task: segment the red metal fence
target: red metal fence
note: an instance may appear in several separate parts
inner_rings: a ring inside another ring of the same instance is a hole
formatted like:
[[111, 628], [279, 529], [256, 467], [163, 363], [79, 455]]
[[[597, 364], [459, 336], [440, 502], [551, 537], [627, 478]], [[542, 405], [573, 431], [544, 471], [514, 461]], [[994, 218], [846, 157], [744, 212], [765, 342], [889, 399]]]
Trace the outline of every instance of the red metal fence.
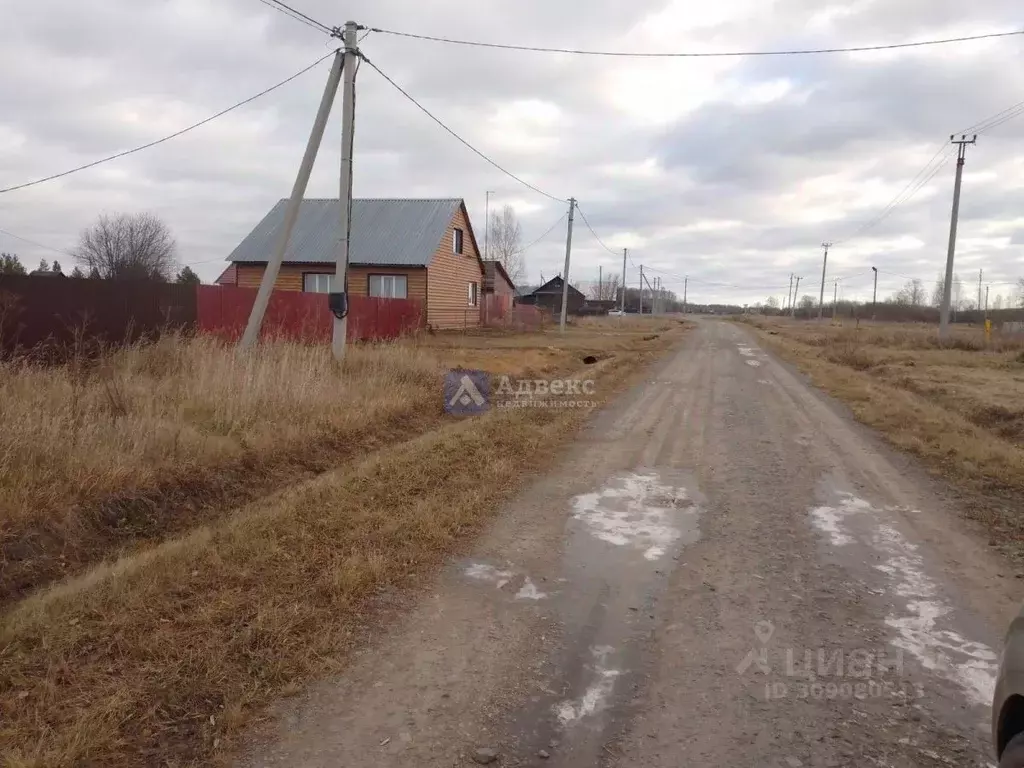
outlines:
[[[329, 342], [333, 331], [333, 314], [329, 311], [326, 294], [291, 291], [273, 291], [262, 327], [262, 336], [314, 342]], [[423, 313], [420, 303], [410, 300], [350, 296], [347, 335], [349, 341], [393, 339], [423, 327]], [[232, 340], [239, 338], [244, 330], [257, 293], [257, 289], [223, 286], [198, 286], [197, 291], [197, 330]]]
[[[0, 356], [30, 352], [44, 358], [61, 359], [71, 353], [91, 355], [105, 346], [122, 344], [157, 336], [170, 330], [209, 332], [234, 341], [243, 333], [257, 290], [245, 288], [31, 276], [1, 276], [0, 281]], [[329, 342], [333, 331], [333, 316], [328, 309], [326, 294], [274, 291], [263, 323], [263, 335], [310, 342]], [[410, 300], [351, 297], [347, 336], [350, 341], [392, 339], [425, 326], [421, 304]]]
[[117, 345], [159, 335], [169, 329], [187, 329], [193, 325], [196, 317], [196, 292], [194, 286], [138, 281], [116, 281], [81, 279], [55, 276], [6, 276], [0, 277], [0, 354], [7, 355], [30, 351], [44, 357], [60, 358], [72, 351], [88, 355], [104, 345]]

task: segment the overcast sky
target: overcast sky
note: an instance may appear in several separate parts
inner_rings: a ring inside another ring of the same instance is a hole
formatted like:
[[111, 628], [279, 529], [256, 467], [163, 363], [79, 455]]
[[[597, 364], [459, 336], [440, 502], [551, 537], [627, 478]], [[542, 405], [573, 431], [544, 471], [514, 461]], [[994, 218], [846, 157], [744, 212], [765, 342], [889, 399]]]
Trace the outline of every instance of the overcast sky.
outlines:
[[[640, 263], [681, 293], [683, 275], [690, 275], [690, 300], [752, 302], [786, 294], [790, 272], [802, 275], [801, 294], [819, 291], [822, 240], [842, 241], [882, 211], [954, 132], [1024, 100], [1024, 37], [871, 53], [720, 59], [646, 60], [513, 52], [439, 44], [371, 33], [360, 43], [364, 54], [470, 142], [510, 170], [561, 199], [573, 195], [602, 240], [613, 250], [630, 247], [629, 282], [636, 285]], [[308, 65], [333, 47], [328, 37], [254, 0], [105, 0], [101, 2], [0, 0], [0, 188], [60, 171], [165, 135], [252, 95]], [[709, 4], [682, 0], [356, 1], [292, 0], [291, 5], [332, 26], [346, 21], [423, 34], [544, 46], [651, 51], [712, 51], [869, 45], [1020, 29], [1019, 0], [718, 0]], [[179, 243], [179, 260], [212, 281], [235, 244], [290, 190], [329, 67], [329, 61], [276, 92], [172, 142], [63, 179], [0, 195], [0, 228], [61, 251], [73, 250], [82, 229], [103, 212], [152, 211], [169, 223]], [[527, 243], [543, 234], [566, 210], [495, 170], [440, 129], [366, 65], [357, 80], [355, 192], [356, 197], [463, 197], [482, 239], [485, 190], [493, 206], [514, 205]], [[1009, 294], [1024, 265], [1024, 115], [982, 135], [966, 157], [956, 272], [975, 286], [981, 268], [994, 295]], [[948, 162], [914, 198], [876, 226], [832, 249], [828, 266], [848, 298], [870, 298], [872, 265], [880, 268], [879, 296], [894, 292], [908, 275], [932, 282], [944, 263], [955, 161]], [[605, 251], [577, 218], [571, 277], [582, 282], [622, 270], [621, 256]], [[340, 111], [336, 109], [307, 196], [337, 197]], [[565, 231], [562, 225], [526, 253], [531, 280], [561, 271]], [[0, 233], [0, 251], [15, 252], [31, 267], [44, 257], [72, 265], [73, 259]]]

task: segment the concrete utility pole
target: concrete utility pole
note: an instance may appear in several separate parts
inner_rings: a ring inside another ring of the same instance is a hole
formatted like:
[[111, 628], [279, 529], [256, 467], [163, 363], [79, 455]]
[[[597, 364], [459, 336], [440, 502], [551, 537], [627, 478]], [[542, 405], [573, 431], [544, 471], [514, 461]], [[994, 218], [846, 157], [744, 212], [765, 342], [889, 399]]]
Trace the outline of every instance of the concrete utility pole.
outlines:
[[485, 191], [485, 250], [484, 259], [489, 261], [489, 233], [491, 225], [489, 215], [489, 198], [495, 192], [487, 190], [489, 191]]
[[949, 320], [955, 247], [959, 206], [962, 180], [962, 175], [967, 145], [976, 144], [976, 133], [971, 140], [967, 140], [964, 134], [960, 140], [956, 140], [954, 135], [950, 137], [951, 143], [958, 145], [958, 155], [955, 178], [946, 268], [945, 279], [940, 315], [939, 338], [944, 340], [948, 335]]
[[286, 206], [283, 223], [275, 250], [265, 269], [260, 285], [245, 331], [239, 344], [241, 349], [250, 349], [257, 343], [264, 317], [305, 192], [312, 169], [319, 150], [341, 77], [343, 69], [344, 55], [339, 51], [335, 57], [307, 145], [290, 197]]
[[639, 269], [640, 276], [639, 291], [639, 313], [642, 317], [643, 311], [643, 284], [644, 282], [643, 267], [642, 263]]
[[565, 262], [562, 277], [563, 284], [560, 320], [560, 332], [564, 334], [566, 325], [570, 262], [572, 233], [574, 218], [574, 212], [576, 204], [575, 198], [570, 198], [568, 220], [566, 249]]
[[978, 308], [980, 312], [982, 305], [982, 288], [983, 274], [983, 270], [979, 269], [979, 274], [978, 300]]
[[828, 249], [831, 247], [832, 243], [821, 243], [824, 250], [823, 266], [821, 283], [819, 301], [819, 307], [818, 320], [820, 321], [823, 316], [823, 301], [827, 262]]
[[598, 296], [598, 300], [603, 300], [603, 267], [599, 265], [599, 275]]
[[872, 267], [874, 277], [872, 306], [873, 316], [875, 311], [877, 300], [877, 287], [878, 271], [876, 267]]
[[332, 302], [339, 296], [344, 312], [336, 305], [332, 344], [334, 359], [341, 361], [345, 358], [347, 326], [347, 270], [349, 258], [352, 201], [354, 117], [355, 101], [355, 78], [357, 67], [357, 23], [348, 20], [344, 32], [345, 62], [342, 92], [342, 138], [340, 183], [341, 225], [340, 240], [337, 258], [334, 288], [329, 298]]
[[986, 286], [985, 289], [984, 320], [988, 320], [989, 293], [989, 286]]
[[787, 294], [787, 298], [786, 303], [783, 308], [783, 315], [788, 310], [792, 303], [792, 293], [794, 276], [791, 272], [789, 280], [789, 288]]
[[833, 322], [837, 315], [837, 306], [838, 284], [838, 280], [834, 280], [834, 292], [833, 311], [832, 316]]
[[799, 285], [802, 277], [797, 275], [796, 280], [795, 288], [793, 296], [793, 302], [790, 309], [790, 313], [791, 317], [795, 317], [795, 302], [797, 298], [799, 291]]
[[688, 280], [688, 276], [684, 276], [684, 287], [683, 306], [683, 310], [684, 316], [687, 312], [687, 296]]
[[627, 249], [623, 247], [623, 264], [621, 286], [621, 310], [623, 314], [625, 314], [626, 302], [626, 271]]

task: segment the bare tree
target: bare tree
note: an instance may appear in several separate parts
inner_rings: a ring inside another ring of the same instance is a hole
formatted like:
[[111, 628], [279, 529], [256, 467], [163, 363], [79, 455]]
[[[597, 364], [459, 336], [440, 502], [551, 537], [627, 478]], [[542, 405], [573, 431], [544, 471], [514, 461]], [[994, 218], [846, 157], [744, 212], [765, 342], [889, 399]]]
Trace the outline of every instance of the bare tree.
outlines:
[[166, 281], [174, 275], [176, 243], [167, 225], [155, 215], [149, 213], [109, 215], [100, 216], [96, 224], [83, 232], [75, 256], [89, 269], [90, 273], [106, 279], [134, 279]]
[[619, 275], [612, 275], [604, 279], [599, 283], [593, 283], [590, 287], [589, 292], [589, 298], [597, 300], [612, 300], [618, 298], [619, 294], [619, 287], [620, 279]]
[[1017, 287], [1016, 305], [1019, 307], [1024, 307], [1024, 278], [1019, 278], [1017, 282], [1016, 289]]
[[489, 248], [490, 252], [486, 257], [500, 262], [514, 284], [524, 279], [526, 272], [525, 256], [523, 252], [521, 228], [514, 210], [511, 205], [505, 205], [500, 212], [491, 213], [489, 240]]
[[916, 278], [907, 281], [896, 295], [896, 303], [915, 307], [923, 305], [925, 301], [925, 290], [923, 281]]
[[1003, 307], [1003, 296], [1000, 294], [996, 294], [992, 302], [992, 310], [1001, 310]]

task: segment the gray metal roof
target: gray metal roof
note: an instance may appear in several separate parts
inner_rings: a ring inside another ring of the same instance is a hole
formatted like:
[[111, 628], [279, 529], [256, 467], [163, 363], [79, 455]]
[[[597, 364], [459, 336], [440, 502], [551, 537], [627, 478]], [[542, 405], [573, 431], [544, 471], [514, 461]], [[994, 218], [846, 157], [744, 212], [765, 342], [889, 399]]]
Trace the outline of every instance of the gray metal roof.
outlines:
[[[355, 264], [425, 266], [429, 263], [462, 199], [358, 199], [353, 201], [349, 262]], [[340, 236], [341, 205], [338, 199], [304, 199], [284, 257], [285, 261], [313, 263], [335, 263]], [[273, 253], [283, 223], [287, 200], [280, 200], [228, 257], [231, 262], [267, 262]]]

